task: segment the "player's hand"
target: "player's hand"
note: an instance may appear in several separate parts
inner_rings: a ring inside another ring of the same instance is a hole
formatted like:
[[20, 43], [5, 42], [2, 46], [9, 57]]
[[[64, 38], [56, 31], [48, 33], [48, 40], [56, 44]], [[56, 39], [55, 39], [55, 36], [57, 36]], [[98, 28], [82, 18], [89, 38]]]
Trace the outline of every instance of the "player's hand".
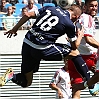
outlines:
[[7, 38], [11, 38], [13, 34], [14, 37], [18, 34], [12, 30], [10, 30], [4, 33], [4, 35], [7, 35]]
[[58, 90], [58, 97], [60, 98], [64, 98], [61, 90], [59, 88]]
[[82, 25], [77, 21], [75, 24], [76, 28], [81, 30], [82, 29]]
[[83, 26], [81, 30], [79, 29], [77, 29], [77, 36], [79, 36], [83, 37], [84, 35], [84, 29]]

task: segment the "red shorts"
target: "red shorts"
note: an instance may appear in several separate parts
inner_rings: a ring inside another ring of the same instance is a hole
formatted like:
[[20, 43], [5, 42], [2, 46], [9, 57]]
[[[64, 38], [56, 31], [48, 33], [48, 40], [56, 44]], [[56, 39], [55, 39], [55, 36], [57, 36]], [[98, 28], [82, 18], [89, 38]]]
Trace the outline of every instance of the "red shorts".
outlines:
[[[71, 80], [71, 83], [74, 84], [80, 83], [83, 82], [83, 79], [76, 69], [72, 61], [70, 59], [68, 62], [68, 67]], [[91, 70], [91, 67], [96, 65], [97, 59], [97, 54], [93, 54], [91, 55], [82, 55], [82, 57], [86, 63], [88, 67], [89, 70]]]

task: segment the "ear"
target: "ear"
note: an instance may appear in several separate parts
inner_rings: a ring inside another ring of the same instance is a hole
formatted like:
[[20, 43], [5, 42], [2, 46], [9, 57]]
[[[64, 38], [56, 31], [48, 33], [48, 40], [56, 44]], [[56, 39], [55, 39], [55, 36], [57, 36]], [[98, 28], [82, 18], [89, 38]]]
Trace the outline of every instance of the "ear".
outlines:
[[75, 16], [77, 20], [79, 16], [76, 15], [77, 16]]
[[83, 7], [84, 11], [86, 8], [85, 4]]

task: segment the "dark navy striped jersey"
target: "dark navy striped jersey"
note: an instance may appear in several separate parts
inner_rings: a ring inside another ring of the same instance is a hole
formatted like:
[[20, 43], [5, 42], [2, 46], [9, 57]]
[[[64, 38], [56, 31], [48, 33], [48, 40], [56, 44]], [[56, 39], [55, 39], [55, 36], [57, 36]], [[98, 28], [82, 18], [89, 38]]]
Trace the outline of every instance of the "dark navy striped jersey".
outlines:
[[56, 7], [44, 7], [39, 10], [39, 15], [36, 20], [32, 27], [28, 32], [25, 37], [29, 40], [36, 44], [41, 45], [45, 45], [55, 43], [55, 42], [57, 39], [59, 37], [65, 34], [66, 33], [69, 39], [70, 37], [71, 41], [72, 39], [73, 41], [76, 36], [75, 31], [75, 27], [73, 23], [70, 19], [70, 15], [68, 11], [64, 10], [60, 9], [62, 8]]

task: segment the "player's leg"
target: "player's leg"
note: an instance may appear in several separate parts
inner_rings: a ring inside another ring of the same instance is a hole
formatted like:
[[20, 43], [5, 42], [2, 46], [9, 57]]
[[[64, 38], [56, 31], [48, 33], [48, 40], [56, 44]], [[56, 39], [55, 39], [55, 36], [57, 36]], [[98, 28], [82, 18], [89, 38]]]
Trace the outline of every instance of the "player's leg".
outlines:
[[[39, 57], [41, 56], [39, 51], [38, 50], [33, 48], [33, 47], [30, 46], [25, 43], [23, 44], [22, 53], [22, 60], [21, 69], [21, 73], [15, 74], [17, 75], [14, 74], [12, 81], [17, 84], [22, 86], [23, 87], [26, 87], [31, 85], [33, 77], [33, 73], [37, 72], [38, 71], [41, 58]], [[24, 85], [24, 86], [22, 84], [23, 81]]]
[[74, 50], [74, 51], [70, 49], [72, 48], [67, 45], [63, 44], [54, 44], [49, 48], [42, 51], [42, 52], [44, 56], [43, 59], [47, 60], [51, 60], [56, 61], [54, 60], [58, 61], [62, 60], [63, 56], [64, 57], [67, 59], [72, 59], [73, 63], [74, 63], [76, 68], [78, 71], [82, 76], [83, 77], [85, 77], [87, 81], [88, 80], [90, 79], [90, 72], [89, 74], [88, 69], [85, 62], [82, 58], [81, 55], [80, 55], [78, 50]]
[[[71, 81], [71, 85], [74, 84], [82, 83], [83, 82], [83, 78], [82, 77], [78, 72], [75, 67], [72, 61], [70, 60], [68, 60], [68, 68]], [[76, 91], [72, 89], [72, 98], [75, 99], [80, 99], [80, 95], [81, 91], [80, 90], [76, 90]]]
[[[77, 71], [74, 66], [71, 60], [69, 60], [68, 63], [68, 67], [71, 79], [72, 79], [71, 84], [75, 84], [83, 82], [83, 79], [82, 78]], [[98, 58], [96, 56], [98, 55], [93, 54], [91, 55], [82, 55], [82, 57], [85, 61], [90, 71], [91, 69], [92, 71], [92, 67], [95, 66], [96, 62], [96, 58]], [[91, 87], [91, 90], [89, 86], [89, 91], [91, 95], [96, 95], [98, 92], [99, 88], [99, 84], [95, 84], [94, 88], [92, 89]], [[73, 98], [76, 97], [78, 97], [79, 94], [80, 97], [80, 95], [79, 91], [75, 91], [77, 92], [73, 92]], [[93, 69], [93, 71], [94, 71], [94, 70]], [[78, 99], [79, 99], [80, 98], [78, 98]]]
[[[75, 67], [79, 73], [79, 75], [80, 73], [83, 78], [85, 77], [85, 80], [89, 80], [90, 78], [90, 73], [86, 64], [79, 52], [78, 50], [72, 50], [74, 51], [70, 51], [72, 52], [68, 55], [71, 56], [71, 60], [73, 61]], [[94, 87], [92, 86], [91, 86], [92, 88]], [[67, 58], [67, 57], [66, 56], [66, 58]]]
[[[95, 73], [96, 66], [97, 58], [97, 53], [93, 53], [95, 54], [87, 55], [82, 55], [82, 56], [86, 63], [88, 67], [88, 69], [94, 73]], [[89, 91], [91, 95], [96, 96], [98, 94], [99, 90], [99, 84], [97, 83], [96, 83], [93, 89], [90, 89], [89, 87]]]
[[72, 88], [72, 96], [73, 98], [71, 99], [80, 99], [80, 96], [81, 90], [77, 90], [76, 93]]
[[[25, 43], [23, 43], [22, 52], [22, 60], [21, 69], [21, 73], [16, 73], [18, 74], [13, 73], [11, 76], [10, 73], [6, 73], [1, 77], [5, 79], [0, 79], [0, 83], [2, 87], [2, 82], [3, 83], [6, 78], [7, 80], [3, 85], [5, 84], [10, 80], [11, 80], [18, 85], [23, 86], [21, 87], [26, 87], [30, 85], [31, 85], [33, 77], [33, 73], [38, 71], [40, 62], [40, 60], [39, 51], [38, 53], [36, 49], [34, 49]], [[33, 56], [36, 55], [38, 56]], [[7, 76], [4, 76], [5, 75]]]
[[98, 54], [96, 66], [96, 70], [95, 73], [90, 79], [87, 83], [89, 84], [87, 85], [91, 85], [96, 83], [99, 82], [99, 46], [98, 49], [98, 53], [96, 54]]
[[33, 76], [33, 71], [26, 73], [22, 73], [14, 74], [12, 79], [11, 80], [18, 85], [22, 87], [27, 87], [31, 85]]
[[99, 82], [99, 47], [98, 50], [98, 56], [96, 66], [96, 72], [95, 73], [90, 79], [87, 83], [89, 84], [87, 85], [91, 85], [96, 83]]
[[4, 86], [7, 82], [11, 80], [18, 85], [23, 87], [27, 87], [27, 86], [31, 85], [32, 81], [32, 77], [33, 73], [32, 71], [28, 73], [24, 74], [22, 73], [14, 74], [13, 70], [11, 69], [13, 68], [8, 68], [4, 74], [4, 76], [3, 74], [0, 78], [0, 86]]
[[97, 53], [93, 53], [95, 54], [87, 55], [81, 55], [84, 60], [86, 63], [88, 67], [88, 69], [94, 73], [95, 73], [96, 66], [97, 58]]

